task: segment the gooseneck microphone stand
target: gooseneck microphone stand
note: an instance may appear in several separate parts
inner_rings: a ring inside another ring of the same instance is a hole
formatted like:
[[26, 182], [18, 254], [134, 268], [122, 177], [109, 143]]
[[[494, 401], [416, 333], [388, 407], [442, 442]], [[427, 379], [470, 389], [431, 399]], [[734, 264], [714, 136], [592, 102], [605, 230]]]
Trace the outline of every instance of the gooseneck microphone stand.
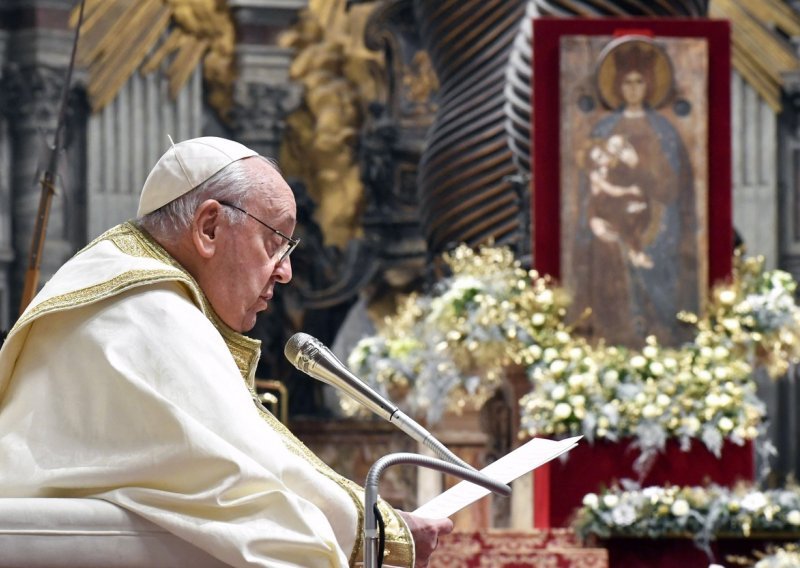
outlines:
[[507, 496], [511, 495], [511, 489], [506, 485], [497, 481], [474, 469], [465, 467], [426, 456], [409, 453], [393, 453], [385, 456], [377, 460], [370, 469], [367, 476], [365, 486], [364, 560], [364, 568], [378, 568], [382, 565], [383, 555], [382, 537], [379, 533], [379, 520], [382, 528], [383, 523], [377, 510], [378, 496], [378, 486], [380, 477], [386, 468], [399, 464], [411, 464], [435, 470], [462, 478], [502, 496]]

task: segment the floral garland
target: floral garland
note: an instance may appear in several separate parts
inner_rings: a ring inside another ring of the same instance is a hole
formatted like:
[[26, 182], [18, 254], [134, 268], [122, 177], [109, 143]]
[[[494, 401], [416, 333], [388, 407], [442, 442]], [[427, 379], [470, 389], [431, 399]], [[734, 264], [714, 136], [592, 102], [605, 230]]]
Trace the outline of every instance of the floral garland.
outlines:
[[720, 535], [749, 537], [754, 533], [763, 533], [800, 536], [800, 490], [796, 487], [764, 491], [744, 485], [731, 489], [713, 485], [708, 487], [691, 486], [681, 487], [614, 488], [600, 494], [590, 493], [584, 497], [582, 507], [577, 510], [573, 526], [580, 537], [585, 540], [592, 535], [600, 538], [625, 537], [659, 538], [693, 536], [701, 547], [708, 552], [710, 541]]
[[[790, 363], [800, 360], [800, 311], [794, 301], [795, 281], [787, 272], [763, 270], [763, 259], [736, 256], [731, 280], [712, 289], [705, 314], [679, 313], [677, 317], [698, 329], [694, 340], [679, 349], [663, 348], [651, 337], [641, 352], [602, 344], [593, 345], [574, 334], [564, 320], [570, 297], [548, 278], [522, 268], [508, 249], [488, 247], [475, 251], [463, 245], [444, 258], [452, 273], [428, 294], [413, 294], [402, 302], [396, 314], [385, 321], [380, 334], [360, 340], [348, 359], [348, 365], [371, 385], [412, 412], [434, 422], [445, 412], [480, 407], [501, 383], [504, 369], [512, 363], [525, 367], [533, 389], [521, 399], [521, 431], [530, 436], [584, 435], [588, 440], [633, 438], [642, 452], [637, 465], [641, 472], [669, 438], [678, 438], [685, 449], [697, 437], [718, 456], [725, 438], [739, 444], [758, 435], [766, 409], [755, 393], [754, 369], [763, 368], [774, 378], [785, 373]], [[357, 410], [343, 398], [344, 411], [352, 414]]]
[[754, 568], [795, 568], [800, 566], [800, 551], [797, 546], [788, 546], [785, 548], [778, 548], [765, 555], [754, 564]]
[[731, 281], [713, 288], [705, 316], [686, 313], [677, 314], [680, 319], [696, 326], [698, 331], [693, 341], [678, 349], [661, 348], [652, 336], [640, 352], [601, 345], [593, 348], [573, 338], [528, 368], [534, 389], [520, 401], [523, 408], [521, 428], [529, 435], [584, 435], [588, 440], [633, 438], [642, 452], [634, 466], [641, 474], [669, 438], [677, 438], [683, 448], [688, 448], [692, 439], [699, 438], [711, 452], [719, 457], [725, 438], [741, 445], [746, 440], [756, 438], [766, 410], [756, 393], [756, 385], [753, 379], [754, 368], [764, 368], [773, 378], [785, 373], [789, 363], [800, 358], [800, 311], [793, 300], [796, 284], [790, 275], [781, 271], [763, 271], [763, 258], [746, 258], [736, 255]]

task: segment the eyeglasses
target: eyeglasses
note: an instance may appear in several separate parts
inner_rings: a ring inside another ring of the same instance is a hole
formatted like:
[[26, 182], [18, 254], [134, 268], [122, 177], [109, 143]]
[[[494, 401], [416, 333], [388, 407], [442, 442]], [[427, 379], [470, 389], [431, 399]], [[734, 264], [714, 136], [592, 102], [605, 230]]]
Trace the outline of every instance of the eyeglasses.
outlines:
[[243, 209], [226, 201], [217, 200], [221, 205], [235, 209], [246, 215], [256, 221], [276, 234], [286, 241], [278, 251], [278, 264], [288, 257], [300, 242], [300, 239], [289, 236], [278, 230], [272, 227]]

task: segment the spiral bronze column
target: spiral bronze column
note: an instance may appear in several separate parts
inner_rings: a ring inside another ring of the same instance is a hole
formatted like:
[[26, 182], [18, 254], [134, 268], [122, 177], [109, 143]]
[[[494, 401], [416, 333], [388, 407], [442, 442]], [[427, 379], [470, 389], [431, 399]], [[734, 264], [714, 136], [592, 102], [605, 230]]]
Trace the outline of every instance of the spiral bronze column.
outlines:
[[524, 11], [524, 0], [445, 0], [437, 1], [415, 0], [414, 6], [423, 44], [427, 48], [440, 83], [437, 116], [428, 136], [426, 149], [420, 162], [418, 177], [422, 228], [427, 241], [429, 256], [434, 257], [462, 242], [473, 246], [491, 241], [512, 245], [528, 237], [520, 232], [520, 199], [509, 177], [516, 173], [504, 131], [503, 91], [509, 51]]

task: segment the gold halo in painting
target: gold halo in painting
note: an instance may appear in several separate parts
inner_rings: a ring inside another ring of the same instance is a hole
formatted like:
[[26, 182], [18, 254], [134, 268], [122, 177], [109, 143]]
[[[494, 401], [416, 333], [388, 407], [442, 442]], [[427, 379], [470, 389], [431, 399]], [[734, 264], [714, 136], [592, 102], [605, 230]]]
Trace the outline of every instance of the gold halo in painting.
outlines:
[[672, 92], [673, 84], [673, 71], [670, 59], [664, 50], [647, 37], [628, 35], [611, 41], [604, 47], [599, 56], [595, 74], [597, 91], [602, 102], [608, 109], [617, 109], [624, 103], [615, 84], [618, 73], [629, 71], [651, 71], [646, 101], [649, 107], [654, 109], [663, 105]]

